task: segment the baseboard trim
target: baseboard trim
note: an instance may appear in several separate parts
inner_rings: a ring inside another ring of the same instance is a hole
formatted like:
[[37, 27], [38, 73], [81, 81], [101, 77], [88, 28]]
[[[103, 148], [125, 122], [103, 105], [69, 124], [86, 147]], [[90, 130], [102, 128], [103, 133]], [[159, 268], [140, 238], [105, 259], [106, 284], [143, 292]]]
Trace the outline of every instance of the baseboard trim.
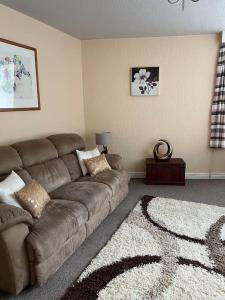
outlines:
[[[213, 173], [212, 172], [211, 177], [209, 173], [189, 173], [187, 172], [185, 176], [187, 180], [188, 179], [225, 179], [225, 173]], [[145, 178], [145, 172], [129, 172], [130, 179], [131, 178]]]
[[145, 172], [128, 172], [128, 173], [131, 179], [132, 178], [145, 178]]

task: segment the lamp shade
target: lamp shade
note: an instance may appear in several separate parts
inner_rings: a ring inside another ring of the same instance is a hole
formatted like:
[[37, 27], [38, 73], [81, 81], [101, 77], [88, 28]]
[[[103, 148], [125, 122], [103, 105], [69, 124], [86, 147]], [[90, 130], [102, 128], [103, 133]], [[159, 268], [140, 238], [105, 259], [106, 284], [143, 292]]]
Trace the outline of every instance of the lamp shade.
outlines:
[[101, 133], [96, 133], [96, 145], [101, 145], [106, 146], [111, 144], [112, 142], [112, 133], [110, 132], [103, 132]]

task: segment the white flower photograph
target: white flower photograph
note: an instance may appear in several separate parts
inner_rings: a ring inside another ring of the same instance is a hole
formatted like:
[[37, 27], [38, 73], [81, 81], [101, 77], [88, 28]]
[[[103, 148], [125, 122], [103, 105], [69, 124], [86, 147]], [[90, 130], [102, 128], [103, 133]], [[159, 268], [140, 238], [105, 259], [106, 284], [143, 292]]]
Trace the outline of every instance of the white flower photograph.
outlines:
[[131, 96], [155, 96], [159, 95], [159, 67], [140, 67], [138, 68], [132, 68], [131, 81]]

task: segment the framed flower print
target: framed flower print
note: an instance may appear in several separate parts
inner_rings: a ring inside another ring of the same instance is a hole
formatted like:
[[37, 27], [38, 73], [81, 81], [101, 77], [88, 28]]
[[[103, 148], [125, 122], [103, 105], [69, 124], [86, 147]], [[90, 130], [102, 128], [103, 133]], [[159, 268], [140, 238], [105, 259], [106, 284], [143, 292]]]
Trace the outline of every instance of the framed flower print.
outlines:
[[137, 67], [131, 69], [131, 96], [155, 96], [159, 95], [159, 67]]
[[34, 48], [0, 38], [0, 112], [9, 111], [40, 110], [40, 99], [38, 79], [37, 50]]

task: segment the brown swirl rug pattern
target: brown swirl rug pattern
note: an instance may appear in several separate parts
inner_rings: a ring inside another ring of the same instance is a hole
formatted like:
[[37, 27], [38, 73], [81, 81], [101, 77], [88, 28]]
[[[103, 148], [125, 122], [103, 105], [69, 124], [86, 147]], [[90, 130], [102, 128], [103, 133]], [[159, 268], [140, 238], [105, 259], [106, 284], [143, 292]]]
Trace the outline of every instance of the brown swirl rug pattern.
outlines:
[[225, 208], [203, 204], [149, 196], [144, 196], [106, 245], [92, 261], [76, 282], [66, 291], [63, 300], [127, 300], [152, 299], [167, 300], [194, 299], [198, 300], [211, 299], [225, 299]]

